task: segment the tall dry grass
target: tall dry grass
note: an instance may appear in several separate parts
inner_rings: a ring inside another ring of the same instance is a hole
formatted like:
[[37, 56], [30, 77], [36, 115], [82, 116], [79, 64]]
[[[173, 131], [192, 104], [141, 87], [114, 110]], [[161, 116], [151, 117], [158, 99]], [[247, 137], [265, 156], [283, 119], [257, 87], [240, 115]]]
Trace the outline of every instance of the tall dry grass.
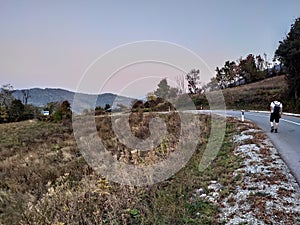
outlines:
[[[232, 149], [229, 139], [230, 133], [228, 134], [218, 157], [206, 171], [200, 173], [198, 169], [202, 154], [205, 149], [209, 133], [210, 117], [202, 114], [199, 118], [201, 125], [201, 136], [199, 136], [197, 149], [187, 165], [167, 180], [150, 186], [138, 187], [131, 185], [121, 185], [108, 180], [101, 174], [95, 172], [86, 162], [76, 144], [71, 127], [65, 125], [42, 122], [25, 122], [0, 125], [1, 142], [0, 147], [0, 224], [49, 224], [53, 225], [80, 224], [214, 224], [217, 207], [193, 195], [196, 188], [206, 188], [210, 180], [214, 179], [230, 184], [232, 178], [228, 175], [238, 164], [236, 157], [230, 153]], [[162, 143], [146, 153], [136, 153], [119, 142], [112, 130], [109, 116], [100, 117], [96, 119], [96, 129], [106, 147], [117, 160], [122, 160], [128, 164], [151, 165], [171, 155], [178, 143], [178, 133], [180, 122], [178, 115], [174, 114], [159, 115], [167, 124], [168, 134]], [[132, 114], [129, 121], [132, 132], [139, 138], [149, 138], [149, 120], [156, 115], [150, 114], [142, 114], [138, 112]]]

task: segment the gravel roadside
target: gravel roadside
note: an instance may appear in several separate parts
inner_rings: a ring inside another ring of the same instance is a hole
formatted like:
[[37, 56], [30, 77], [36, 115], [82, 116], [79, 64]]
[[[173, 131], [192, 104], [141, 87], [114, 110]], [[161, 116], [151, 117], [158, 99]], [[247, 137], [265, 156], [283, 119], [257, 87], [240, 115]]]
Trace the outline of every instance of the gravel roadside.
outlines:
[[263, 132], [256, 125], [249, 121], [242, 123], [237, 121], [239, 134], [231, 138], [235, 145], [234, 154], [242, 158], [242, 166], [233, 172], [232, 176], [238, 177], [239, 182], [237, 184], [228, 196], [221, 198], [222, 186], [213, 180], [208, 187], [210, 193], [202, 193], [202, 190], [198, 190], [198, 194], [208, 201], [220, 206], [220, 212], [217, 219], [221, 224], [249, 224], [253, 225], [276, 224], [289, 225], [300, 224], [300, 189], [298, 184], [287, 166], [281, 158], [277, 150], [272, 143]]

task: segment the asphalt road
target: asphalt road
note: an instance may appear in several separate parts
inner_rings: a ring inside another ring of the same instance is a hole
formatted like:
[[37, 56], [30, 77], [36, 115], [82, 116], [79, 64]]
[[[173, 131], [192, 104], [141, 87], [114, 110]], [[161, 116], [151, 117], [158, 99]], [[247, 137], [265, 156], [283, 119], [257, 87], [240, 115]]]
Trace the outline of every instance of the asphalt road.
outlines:
[[[300, 183], [300, 118], [291, 116], [283, 115], [284, 116], [280, 119], [278, 133], [270, 133], [270, 126], [269, 119], [270, 115], [269, 113], [255, 112], [245, 112], [244, 115], [246, 120], [250, 120], [257, 124], [262, 130], [264, 130], [267, 135], [271, 140], [275, 146], [278, 150], [282, 158], [286, 163], [292, 172], [296, 179], [299, 185]], [[241, 111], [227, 111], [227, 115], [233, 115], [231, 116], [241, 117]]]

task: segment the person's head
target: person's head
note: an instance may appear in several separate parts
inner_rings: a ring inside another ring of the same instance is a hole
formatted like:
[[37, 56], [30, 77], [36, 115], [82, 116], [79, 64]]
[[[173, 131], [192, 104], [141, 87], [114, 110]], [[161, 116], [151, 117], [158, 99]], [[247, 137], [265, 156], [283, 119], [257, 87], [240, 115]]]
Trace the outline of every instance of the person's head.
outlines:
[[271, 101], [273, 102], [274, 101], [278, 101], [276, 94], [275, 96], [272, 96]]

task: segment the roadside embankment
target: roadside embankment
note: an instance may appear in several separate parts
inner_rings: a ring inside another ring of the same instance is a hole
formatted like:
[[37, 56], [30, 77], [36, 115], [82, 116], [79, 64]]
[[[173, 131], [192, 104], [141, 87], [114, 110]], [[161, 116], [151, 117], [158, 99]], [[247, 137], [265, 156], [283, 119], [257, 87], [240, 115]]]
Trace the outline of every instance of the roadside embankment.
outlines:
[[233, 136], [232, 141], [235, 146], [233, 152], [237, 156], [242, 158], [241, 167], [235, 170], [232, 175], [237, 181], [229, 194], [223, 197], [219, 197], [224, 188], [220, 183], [213, 181], [210, 182], [209, 193], [203, 193], [198, 190], [199, 194], [204, 198], [220, 207], [220, 212], [218, 218], [221, 224], [300, 224], [300, 188], [290, 171], [271, 142], [263, 132], [254, 124], [249, 121], [243, 123], [237, 122], [237, 129], [239, 134]]

